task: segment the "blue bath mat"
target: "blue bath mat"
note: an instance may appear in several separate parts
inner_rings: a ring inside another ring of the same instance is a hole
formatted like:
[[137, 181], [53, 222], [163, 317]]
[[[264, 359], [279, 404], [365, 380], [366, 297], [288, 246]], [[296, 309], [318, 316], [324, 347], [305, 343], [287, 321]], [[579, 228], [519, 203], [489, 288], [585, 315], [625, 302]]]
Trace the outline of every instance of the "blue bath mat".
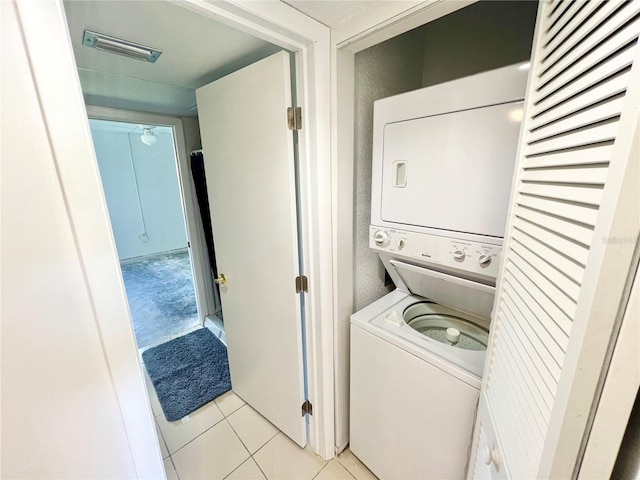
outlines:
[[230, 374], [226, 346], [205, 327], [196, 331], [149, 349], [142, 353], [143, 361], [156, 392], [167, 421], [177, 421], [231, 389]]

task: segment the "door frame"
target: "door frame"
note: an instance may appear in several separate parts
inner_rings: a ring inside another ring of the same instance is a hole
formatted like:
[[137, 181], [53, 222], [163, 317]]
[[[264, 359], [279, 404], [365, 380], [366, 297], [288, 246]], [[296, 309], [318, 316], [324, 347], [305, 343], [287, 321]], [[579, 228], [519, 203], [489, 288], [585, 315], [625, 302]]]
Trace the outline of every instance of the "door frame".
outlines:
[[103, 120], [150, 125], [164, 126], [172, 128], [176, 160], [178, 186], [180, 193], [181, 207], [183, 215], [195, 291], [197, 310], [200, 325], [204, 325], [205, 316], [213, 312], [215, 303], [211, 286], [211, 281], [207, 282], [206, 274], [207, 270], [206, 259], [203, 253], [205, 248], [198, 230], [198, 219], [199, 213], [193, 185], [191, 178], [188, 152], [186, 150], [186, 145], [182, 120], [178, 117], [87, 105], [87, 114], [89, 119]]
[[[305, 304], [304, 317], [306, 336], [303, 340], [306, 349], [308, 397], [313, 406], [313, 415], [308, 417], [309, 427], [309, 442], [313, 450], [324, 459], [331, 459], [335, 454], [334, 428], [333, 349], [333, 302], [334, 290], [333, 279], [330, 138], [330, 29], [282, 2], [261, 2], [228, 0], [212, 3], [202, 0], [188, 0], [175, 3], [194, 12], [213, 19], [295, 53], [296, 106], [303, 108], [303, 128], [298, 133], [301, 240], [304, 273], [309, 279], [309, 289]], [[283, 122], [287, 116], [283, 111]]]

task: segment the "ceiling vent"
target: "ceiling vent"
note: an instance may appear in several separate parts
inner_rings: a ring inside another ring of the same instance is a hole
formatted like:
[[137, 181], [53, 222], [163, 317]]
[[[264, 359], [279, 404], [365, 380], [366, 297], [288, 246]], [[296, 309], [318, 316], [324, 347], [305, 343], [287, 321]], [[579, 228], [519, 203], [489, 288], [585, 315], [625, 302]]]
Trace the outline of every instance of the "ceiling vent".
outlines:
[[85, 29], [83, 39], [83, 45], [99, 50], [121, 55], [143, 61], [154, 63], [162, 53], [162, 51], [143, 45], [120, 39], [110, 36], [86, 30]]

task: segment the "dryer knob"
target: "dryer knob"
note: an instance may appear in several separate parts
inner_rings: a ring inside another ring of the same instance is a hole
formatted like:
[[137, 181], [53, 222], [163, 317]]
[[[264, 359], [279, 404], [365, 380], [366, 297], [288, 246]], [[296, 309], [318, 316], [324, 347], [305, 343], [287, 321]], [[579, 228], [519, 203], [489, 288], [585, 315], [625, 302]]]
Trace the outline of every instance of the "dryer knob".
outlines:
[[390, 240], [388, 235], [386, 232], [382, 231], [376, 231], [373, 237], [375, 244], [380, 247], [385, 247], [389, 244]]
[[463, 250], [457, 250], [453, 252], [453, 255], [454, 259], [460, 260], [464, 259], [466, 254], [465, 253]]
[[491, 255], [487, 254], [482, 254], [478, 259], [478, 263], [481, 265], [486, 265], [490, 264], [492, 259]]

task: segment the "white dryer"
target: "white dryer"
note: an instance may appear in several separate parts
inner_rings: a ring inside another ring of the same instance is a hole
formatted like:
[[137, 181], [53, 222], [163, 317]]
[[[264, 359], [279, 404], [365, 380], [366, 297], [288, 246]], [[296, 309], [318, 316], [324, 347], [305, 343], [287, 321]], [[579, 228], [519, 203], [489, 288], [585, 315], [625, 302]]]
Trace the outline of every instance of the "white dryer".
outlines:
[[378, 101], [374, 107], [374, 140], [370, 247], [377, 251], [397, 289], [351, 317], [350, 448], [380, 479], [463, 478], [469, 454], [473, 424], [483, 372], [487, 341], [516, 154], [527, 72], [512, 66]]

